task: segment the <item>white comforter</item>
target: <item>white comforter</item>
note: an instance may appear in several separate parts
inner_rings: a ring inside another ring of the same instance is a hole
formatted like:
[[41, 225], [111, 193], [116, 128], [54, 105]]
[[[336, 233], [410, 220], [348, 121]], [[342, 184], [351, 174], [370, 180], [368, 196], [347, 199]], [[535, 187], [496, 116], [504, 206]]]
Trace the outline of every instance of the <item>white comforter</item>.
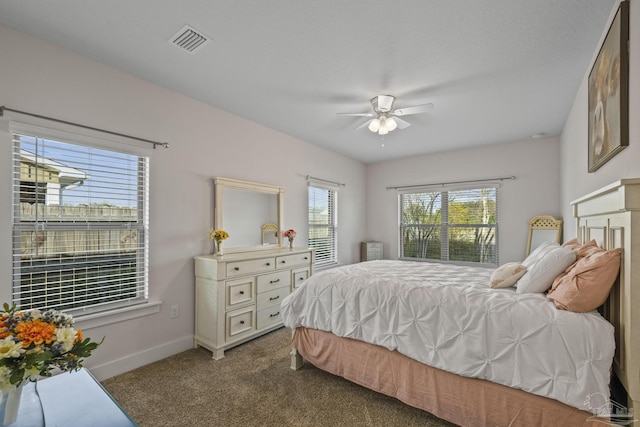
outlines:
[[282, 314], [285, 325], [290, 328], [305, 327], [329, 331], [338, 336], [356, 339], [388, 348], [431, 366], [460, 375], [484, 379], [555, 399], [583, 410], [591, 409], [585, 403], [591, 394], [600, 393], [608, 399], [609, 374], [615, 347], [613, 326], [597, 313], [575, 313], [559, 310], [541, 294], [517, 294], [514, 289], [491, 289], [488, 284], [492, 269], [443, 264], [387, 260], [360, 263], [321, 272], [311, 277], [299, 288], [282, 302]]

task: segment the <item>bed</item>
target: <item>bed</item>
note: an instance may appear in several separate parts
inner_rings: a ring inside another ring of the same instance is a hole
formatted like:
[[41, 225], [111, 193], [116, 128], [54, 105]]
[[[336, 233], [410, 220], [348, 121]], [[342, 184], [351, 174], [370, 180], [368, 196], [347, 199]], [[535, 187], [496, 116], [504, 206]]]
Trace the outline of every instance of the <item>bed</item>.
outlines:
[[[606, 302], [597, 310], [581, 313], [558, 309], [545, 293], [518, 293], [515, 288], [492, 289], [488, 285], [494, 269], [405, 261], [372, 261], [328, 270], [311, 277], [282, 303], [284, 325], [293, 329], [292, 369], [300, 369], [304, 359], [320, 368], [461, 425], [600, 425], [606, 418], [629, 425], [633, 409], [639, 408], [640, 364], [637, 332], [639, 312], [630, 310], [632, 306], [640, 307], [640, 222], [640, 179], [619, 181], [573, 202], [578, 244], [586, 247], [594, 242], [604, 252], [619, 252], [620, 273]], [[609, 385], [612, 366], [628, 397], [611, 399]]]

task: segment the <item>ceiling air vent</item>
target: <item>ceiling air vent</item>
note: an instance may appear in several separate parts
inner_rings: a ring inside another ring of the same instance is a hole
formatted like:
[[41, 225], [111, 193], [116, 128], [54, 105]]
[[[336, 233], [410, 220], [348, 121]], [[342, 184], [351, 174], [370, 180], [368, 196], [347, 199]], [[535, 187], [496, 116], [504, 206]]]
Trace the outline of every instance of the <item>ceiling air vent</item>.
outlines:
[[170, 38], [170, 43], [192, 54], [200, 49], [211, 41], [211, 39], [197, 30], [187, 25]]

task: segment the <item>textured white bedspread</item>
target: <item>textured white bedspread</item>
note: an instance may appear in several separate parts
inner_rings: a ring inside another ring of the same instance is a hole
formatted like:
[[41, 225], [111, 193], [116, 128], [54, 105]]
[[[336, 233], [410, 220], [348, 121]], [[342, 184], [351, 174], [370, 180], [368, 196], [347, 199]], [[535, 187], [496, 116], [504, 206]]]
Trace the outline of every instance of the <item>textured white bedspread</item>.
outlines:
[[613, 326], [597, 313], [575, 313], [559, 310], [541, 294], [516, 294], [515, 288], [491, 289], [488, 284], [492, 269], [432, 263], [384, 260], [355, 264], [324, 271], [314, 275], [282, 302], [282, 318], [288, 328], [305, 327], [329, 331], [338, 336], [356, 339], [388, 348], [431, 366], [460, 375], [484, 379], [555, 399], [580, 409], [588, 410], [584, 403], [591, 394], [600, 393], [608, 398], [609, 375], [615, 347]]

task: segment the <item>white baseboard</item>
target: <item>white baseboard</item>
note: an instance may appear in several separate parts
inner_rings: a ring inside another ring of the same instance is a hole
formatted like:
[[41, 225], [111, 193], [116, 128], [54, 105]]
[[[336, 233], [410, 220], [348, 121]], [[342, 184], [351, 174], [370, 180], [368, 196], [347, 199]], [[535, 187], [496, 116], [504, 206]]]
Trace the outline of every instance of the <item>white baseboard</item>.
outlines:
[[85, 365], [99, 382], [112, 377], [182, 352], [194, 348], [194, 336], [190, 335], [134, 354], [97, 366], [91, 366], [85, 362]]

